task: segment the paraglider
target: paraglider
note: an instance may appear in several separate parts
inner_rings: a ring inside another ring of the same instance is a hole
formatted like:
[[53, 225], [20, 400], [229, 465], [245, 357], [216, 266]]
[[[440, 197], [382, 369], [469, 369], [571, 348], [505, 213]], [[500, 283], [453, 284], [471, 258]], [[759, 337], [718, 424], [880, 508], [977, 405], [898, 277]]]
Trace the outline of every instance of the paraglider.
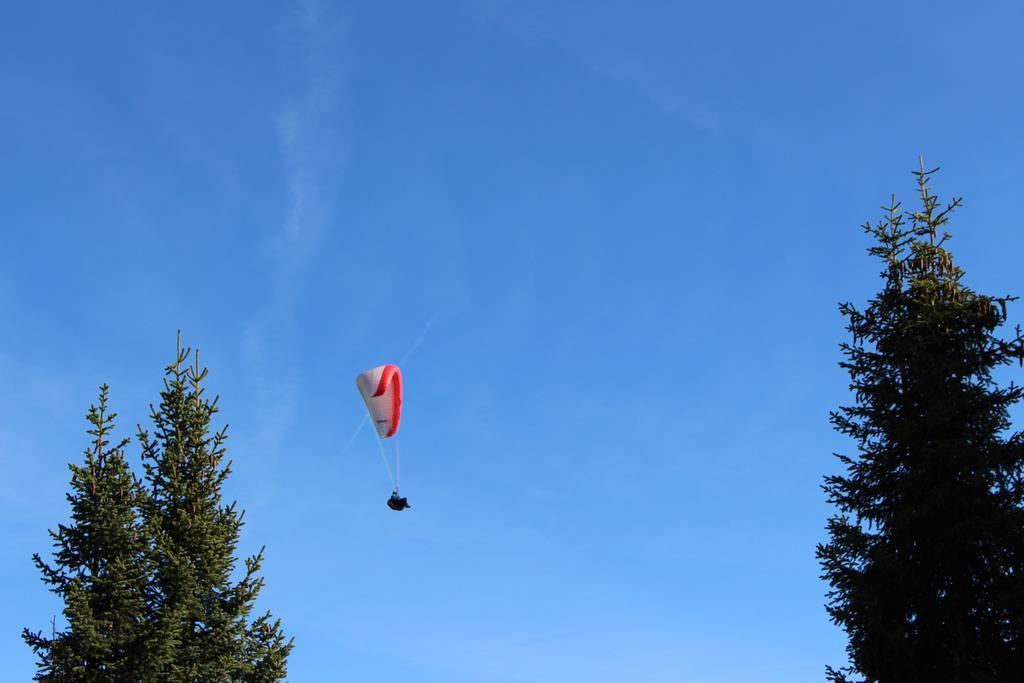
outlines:
[[[389, 364], [377, 367], [359, 374], [356, 378], [356, 385], [366, 405], [369, 416], [373, 423], [380, 440], [389, 439], [397, 435], [401, 418], [402, 398], [402, 379], [400, 370], [397, 366]], [[399, 453], [396, 438], [395, 449], [396, 477], [394, 490], [387, 502], [389, 508], [398, 511], [411, 507], [406, 498], [399, 496], [400, 471]]]
[[408, 503], [407, 498], [403, 497], [399, 497], [399, 493], [397, 489], [394, 489], [390, 497], [387, 502], [388, 507], [396, 511], [400, 511], [406, 508], [412, 508]]

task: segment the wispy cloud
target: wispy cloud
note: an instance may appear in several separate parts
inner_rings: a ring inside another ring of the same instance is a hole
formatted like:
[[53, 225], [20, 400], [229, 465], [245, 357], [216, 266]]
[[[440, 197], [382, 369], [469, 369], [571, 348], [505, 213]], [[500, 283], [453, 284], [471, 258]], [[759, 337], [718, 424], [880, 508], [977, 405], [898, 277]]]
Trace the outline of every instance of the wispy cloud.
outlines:
[[286, 199], [282, 222], [265, 240], [270, 283], [264, 304], [249, 323], [243, 340], [244, 356], [253, 392], [252, 403], [257, 430], [250, 433], [252, 445], [258, 445], [268, 463], [276, 460], [275, 456], [294, 419], [300, 382], [286, 361], [294, 332], [292, 309], [302, 287], [305, 275], [313, 265], [333, 222], [338, 188], [347, 169], [351, 146], [347, 81], [351, 60], [349, 50], [350, 19], [336, 9], [311, 0], [298, 4], [288, 17], [288, 80], [296, 89], [286, 94], [278, 119], [278, 140], [284, 168]]
[[653, 68], [647, 67], [636, 61], [624, 61], [610, 68], [592, 67], [596, 73], [634, 91], [638, 95], [653, 104], [668, 115], [682, 120], [697, 128], [713, 133], [719, 132], [722, 126], [721, 116], [712, 108], [702, 101], [699, 95], [693, 91], [679, 86], [661, 77]]
[[[476, 12], [487, 20], [499, 22], [526, 41], [551, 44], [586, 71], [612, 82], [617, 86], [649, 103], [664, 113], [697, 129], [710, 133], [719, 133], [723, 126], [722, 114], [707, 97], [691, 85], [666, 77], [665, 72], [629, 48], [629, 41], [617, 36], [613, 12], [604, 16], [603, 24], [595, 24], [592, 19], [583, 25], [604, 25], [596, 48], [586, 40], [587, 30], [575, 21], [566, 22], [563, 14], [554, 9], [551, 3], [525, 3], [506, 0], [477, 1], [464, 3], [470, 11]], [[603, 10], [595, 10], [594, 14], [602, 16]]]
[[284, 315], [282, 308], [289, 304], [302, 273], [314, 258], [331, 221], [338, 183], [347, 168], [351, 142], [346, 84], [351, 60], [345, 48], [350, 30], [349, 20], [308, 0], [292, 16], [293, 30], [299, 37], [299, 53], [294, 55], [295, 81], [301, 88], [288, 96], [279, 120], [279, 136], [286, 174], [288, 204], [283, 223], [271, 239], [274, 285], [271, 310], [278, 315]]

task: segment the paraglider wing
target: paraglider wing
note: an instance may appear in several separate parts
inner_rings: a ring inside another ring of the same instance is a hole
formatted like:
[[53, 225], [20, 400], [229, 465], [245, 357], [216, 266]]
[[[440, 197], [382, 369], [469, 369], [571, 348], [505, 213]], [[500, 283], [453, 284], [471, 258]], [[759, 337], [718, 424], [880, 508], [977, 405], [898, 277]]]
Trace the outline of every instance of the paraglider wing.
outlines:
[[396, 365], [383, 365], [361, 373], [356, 378], [356, 384], [380, 438], [388, 438], [396, 435], [400, 423], [402, 399], [402, 387], [401, 372]]

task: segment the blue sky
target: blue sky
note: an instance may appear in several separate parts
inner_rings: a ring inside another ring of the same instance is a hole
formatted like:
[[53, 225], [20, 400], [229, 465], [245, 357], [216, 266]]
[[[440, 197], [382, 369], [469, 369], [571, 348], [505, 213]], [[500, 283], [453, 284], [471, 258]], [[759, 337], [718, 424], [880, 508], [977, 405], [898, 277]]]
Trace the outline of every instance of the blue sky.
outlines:
[[[211, 368], [210, 389], [220, 394], [235, 470], [227, 491], [247, 511], [242, 552], [268, 545], [262, 606], [274, 612], [297, 642], [289, 667], [292, 681], [530, 682], [561, 681], [681, 683], [821, 680], [825, 664], [843, 664], [844, 636], [828, 622], [814, 552], [829, 512], [818, 486], [848, 444], [830, 431], [826, 414], [848, 398], [836, 345], [845, 339], [837, 301], [864, 302], [879, 286], [860, 226], [892, 192], [911, 203], [918, 154], [944, 169], [934, 184], [940, 196], [964, 195], [951, 248], [980, 292], [1024, 294], [1019, 202], [1024, 125], [1019, 35], [1024, 9], [1018, 2], [741, 3], [440, 1], [428, 3], [196, 3], [167, 9], [111, 3], [6, 3], [0, 11], [0, 195], [2, 202], [0, 381], [0, 658], [11, 681], [31, 678], [33, 658], [18, 636], [22, 627], [45, 628], [61, 607], [45, 590], [29, 559], [66, 514], [67, 463], [82, 457], [86, 409], [106, 381], [125, 436], [146, 420], [179, 326]], [[390, 486], [352, 381], [358, 371], [403, 358], [407, 394], [402, 428], [403, 488], [415, 510], [396, 515], [384, 506]]]

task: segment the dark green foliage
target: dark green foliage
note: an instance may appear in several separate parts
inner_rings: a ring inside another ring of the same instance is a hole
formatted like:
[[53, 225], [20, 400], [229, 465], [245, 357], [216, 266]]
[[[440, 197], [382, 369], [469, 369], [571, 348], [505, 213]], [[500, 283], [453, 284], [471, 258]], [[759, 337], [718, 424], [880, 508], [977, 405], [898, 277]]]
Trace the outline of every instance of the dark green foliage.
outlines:
[[894, 198], [880, 224], [864, 226], [878, 243], [868, 251], [882, 260], [884, 287], [863, 312], [846, 303], [840, 306], [853, 340], [842, 347], [856, 402], [830, 415], [836, 429], [857, 441], [856, 456], [839, 455], [846, 474], [826, 477], [824, 489], [839, 512], [828, 523], [830, 540], [816, 551], [830, 586], [828, 610], [832, 620], [846, 630], [851, 667], [840, 672], [828, 668], [828, 677], [837, 683], [857, 674], [869, 682], [1024, 680], [1024, 441], [1020, 433], [1009, 436], [1008, 408], [1022, 397], [1021, 387], [995, 385], [991, 373], [999, 366], [1024, 360], [1024, 340], [1019, 331], [1007, 342], [994, 335], [1007, 319], [1006, 304], [1014, 298], [979, 295], [962, 285], [963, 273], [943, 246], [950, 236], [942, 230], [960, 199], [942, 207], [927, 185], [933, 171], [917, 171], [921, 210], [904, 214]]
[[258, 577], [263, 552], [246, 559], [242, 577], [235, 583], [231, 577], [236, 563], [234, 555], [243, 521], [234, 504], [223, 504], [220, 488], [230, 472], [230, 462], [224, 463], [226, 428], [212, 433], [211, 421], [218, 401], [205, 399], [202, 383], [208, 371], [199, 367], [197, 352], [194, 367], [184, 367], [190, 351], [179, 348], [176, 361], [168, 367], [159, 406], [151, 409], [154, 433], [138, 430], [150, 493], [143, 509], [146, 530], [153, 543], [155, 561], [153, 618], [162, 669], [161, 681], [276, 681], [284, 679], [291, 642], [285, 642], [278, 621], [272, 621], [269, 613], [249, 624], [249, 617], [264, 580]]
[[107, 414], [107, 386], [102, 387], [99, 408], [91, 408], [88, 416], [94, 441], [83, 466], [72, 465], [72, 523], [51, 533], [55, 547], [55, 568], [34, 557], [46, 583], [64, 600], [67, 628], [48, 637], [25, 630], [23, 637], [39, 656], [37, 681], [269, 683], [284, 679], [291, 646], [270, 614], [250, 618], [264, 580], [258, 576], [264, 552], [246, 559], [239, 577], [234, 581], [236, 549], [243, 521], [234, 504], [223, 503], [220, 489], [230, 473], [230, 463], [224, 463], [226, 430], [211, 431], [217, 401], [204, 398], [202, 384], [207, 372], [197, 365], [185, 367], [190, 352], [179, 345], [175, 362], [168, 366], [159, 407], [151, 407], [153, 435], [139, 428], [147, 487], [135, 479], [122, 456], [127, 439], [111, 449], [107, 446], [115, 415]]
[[36, 555], [32, 558], [52, 591], [63, 599], [67, 628], [47, 636], [24, 629], [23, 637], [39, 657], [37, 681], [137, 681], [146, 669], [147, 611], [150, 569], [147, 556], [147, 545], [136, 513], [145, 497], [123, 456], [127, 439], [110, 448], [109, 438], [117, 414], [107, 412], [108, 386], [101, 386], [98, 406], [91, 406], [87, 415], [93, 440], [82, 465], [71, 465], [71, 492], [66, 496], [71, 508], [71, 522], [50, 533], [55, 547], [53, 567]]

